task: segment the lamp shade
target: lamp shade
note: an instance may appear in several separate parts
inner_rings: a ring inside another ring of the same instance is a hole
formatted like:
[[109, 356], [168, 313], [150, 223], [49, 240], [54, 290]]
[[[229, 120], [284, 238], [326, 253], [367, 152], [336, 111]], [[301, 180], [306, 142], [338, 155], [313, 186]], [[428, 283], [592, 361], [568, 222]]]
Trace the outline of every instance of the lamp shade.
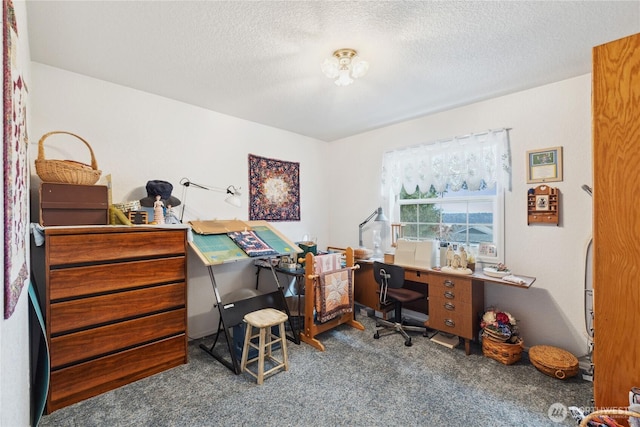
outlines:
[[359, 224], [359, 247], [363, 247], [363, 240], [362, 235], [363, 227], [370, 221], [374, 218], [374, 222], [384, 222], [388, 221], [387, 217], [385, 216], [383, 211], [381, 207], [378, 207], [375, 211], [366, 218], [363, 222]]
[[369, 68], [369, 63], [360, 58], [355, 50], [346, 48], [336, 50], [330, 58], [325, 59], [321, 66], [323, 73], [329, 78], [335, 79], [336, 86], [347, 86], [353, 83], [355, 78], [359, 78], [365, 75]]

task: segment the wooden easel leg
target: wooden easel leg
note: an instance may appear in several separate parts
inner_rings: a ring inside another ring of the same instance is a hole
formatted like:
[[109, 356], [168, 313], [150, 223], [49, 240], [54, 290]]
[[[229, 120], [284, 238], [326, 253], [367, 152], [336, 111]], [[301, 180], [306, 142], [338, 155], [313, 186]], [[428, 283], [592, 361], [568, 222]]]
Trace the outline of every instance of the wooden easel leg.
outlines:
[[325, 351], [325, 346], [318, 340], [314, 338], [312, 338], [306, 335], [301, 335], [301, 340], [306, 343], [312, 346], [321, 351]]
[[365, 327], [358, 321], [354, 319], [351, 320], [345, 323], [359, 330], [365, 330]]

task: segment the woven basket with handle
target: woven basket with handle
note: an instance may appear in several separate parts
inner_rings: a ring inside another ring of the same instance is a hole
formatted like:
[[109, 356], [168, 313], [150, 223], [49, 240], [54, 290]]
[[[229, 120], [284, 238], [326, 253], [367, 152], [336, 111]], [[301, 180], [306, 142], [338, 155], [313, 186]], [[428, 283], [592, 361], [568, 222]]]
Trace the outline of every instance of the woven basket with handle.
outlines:
[[[45, 134], [40, 138], [38, 148], [38, 157], [35, 162], [36, 172], [43, 182], [91, 185], [95, 184], [101, 176], [101, 172], [98, 167], [93, 150], [89, 143], [81, 137], [73, 133], [64, 131], [53, 131]], [[88, 147], [91, 157], [91, 165], [86, 164], [71, 160], [49, 160], [45, 159], [44, 142], [48, 137], [57, 134], [65, 134], [73, 136], [81, 141]]]
[[517, 343], [510, 343], [498, 341], [496, 340], [490, 335], [483, 333], [482, 344], [482, 349], [485, 356], [493, 359], [507, 365], [510, 365], [521, 360], [521, 356], [524, 345], [524, 342], [522, 338], [518, 338]]
[[636, 412], [619, 409], [609, 409], [605, 410], [598, 410], [591, 413], [581, 420], [579, 427], [587, 427], [591, 421], [597, 421], [598, 417], [605, 416], [613, 417], [617, 416], [617, 418], [627, 417], [634, 418], [640, 418], [640, 413]]

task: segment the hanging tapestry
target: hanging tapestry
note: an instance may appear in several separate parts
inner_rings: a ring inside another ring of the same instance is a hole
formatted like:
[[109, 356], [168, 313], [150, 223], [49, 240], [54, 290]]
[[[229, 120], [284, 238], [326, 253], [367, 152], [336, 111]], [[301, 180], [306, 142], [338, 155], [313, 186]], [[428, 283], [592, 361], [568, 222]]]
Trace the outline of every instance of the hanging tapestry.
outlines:
[[4, 114], [3, 129], [4, 215], [4, 318], [8, 319], [13, 313], [24, 285], [28, 277], [26, 259], [26, 238], [28, 230], [27, 205], [29, 192], [27, 187], [28, 183], [26, 116], [26, 86], [22, 78], [18, 61], [18, 35], [15, 14], [12, 1], [4, 0], [3, 5], [3, 107]]
[[249, 220], [280, 221], [300, 221], [300, 215], [299, 163], [266, 158], [249, 154], [249, 177], [250, 195]]

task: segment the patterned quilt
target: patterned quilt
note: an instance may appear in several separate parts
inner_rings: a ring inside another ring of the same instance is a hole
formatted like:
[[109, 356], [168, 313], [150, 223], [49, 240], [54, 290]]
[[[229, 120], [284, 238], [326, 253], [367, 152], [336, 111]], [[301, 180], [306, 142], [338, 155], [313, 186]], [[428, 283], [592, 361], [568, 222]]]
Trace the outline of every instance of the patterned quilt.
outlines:
[[319, 285], [316, 294], [316, 307], [317, 317], [320, 322], [325, 322], [345, 313], [352, 311], [353, 303], [353, 295], [352, 276], [349, 268], [344, 268], [339, 270], [321, 274], [320, 275]]
[[278, 254], [278, 252], [272, 248], [261, 239], [252, 231], [237, 231], [227, 233], [230, 238], [250, 257], [274, 255]]

